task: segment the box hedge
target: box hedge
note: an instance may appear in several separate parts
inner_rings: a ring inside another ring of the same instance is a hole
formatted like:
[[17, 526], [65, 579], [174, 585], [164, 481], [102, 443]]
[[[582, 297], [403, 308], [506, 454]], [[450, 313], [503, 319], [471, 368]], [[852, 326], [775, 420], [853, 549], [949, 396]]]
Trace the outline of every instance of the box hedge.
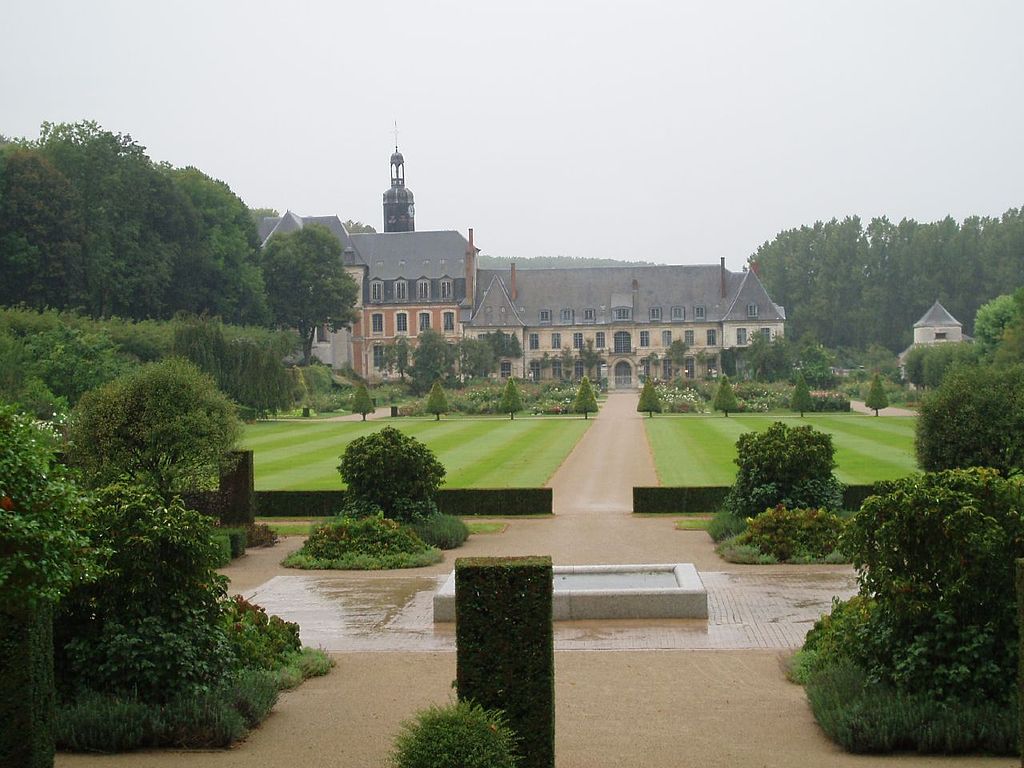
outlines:
[[[441, 489], [436, 495], [436, 503], [442, 513], [451, 515], [504, 516], [539, 514], [551, 514], [553, 497], [551, 488], [509, 488], [505, 489]], [[254, 495], [257, 514], [263, 516], [286, 517], [323, 517], [336, 515], [345, 503], [345, 490], [331, 491], [257, 491]]]
[[[633, 487], [633, 512], [638, 513], [661, 513], [672, 514], [709, 513], [718, 511], [730, 489], [730, 486], [682, 486], [678, 487]], [[843, 509], [858, 511], [865, 498], [874, 493], [874, 485], [846, 485], [843, 491]]]
[[21, 768], [52, 768], [54, 757], [54, 723], [55, 711], [52, 612], [48, 606], [31, 612], [0, 613], [0, 720], [0, 766], [17, 766]]
[[456, 585], [457, 690], [460, 700], [472, 700], [487, 709], [502, 709], [518, 738], [523, 768], [554, 768], [554, 731], [553, 571], [551, 557], [517, 557], [513, 558], [459, 558], [455, 562]]

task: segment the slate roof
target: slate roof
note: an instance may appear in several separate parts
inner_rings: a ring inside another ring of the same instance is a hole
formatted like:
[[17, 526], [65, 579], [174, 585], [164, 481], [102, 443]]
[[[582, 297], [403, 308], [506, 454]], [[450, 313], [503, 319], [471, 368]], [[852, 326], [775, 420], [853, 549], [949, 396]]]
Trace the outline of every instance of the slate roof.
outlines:
[[[561, 269], [518, 269], [516, 279], [517, 297], [513, 304], [518, 321], [509, 318], [507, 325], [538, 325], [540, 309], [551, 310], [551, 325], [560, 325], [561, 309], [573, 309], [575, 326], [584, 324], [584, 309], [595, 309], [595, 325], [614, 323], [612, 309], [616, 306], [632, 306], [632, 322], [648, 323], [650, 307], [661, 307], [661, 318], [654, 323], [672, 323], [671, 307], [684, 306], [686, 322], [694, 322], [694, 307], [705, 307], [705, 321], [747, 320], [746, 305], [755, 302], [759, 308], [758, 321], [785, 320], [785, 310], [771, 301], [757, 276], [751, 272], [736, 273], [725, 270], [725, 299], [721, 295], [722, 272], [720, 265], [638, 266]], [[511, 283], [509, 270], [483, 269], [478, 272], [478, 304], [484, 307], [484, 299], [492, 301], [492, 283], [498, 279], [503, 290], [511, 297]], [[500, 312], [499, 304], [493, 304], [491, 322], [484, 323], [485, 315], [478, 311], [471, 322], [473, 326], [494, 324], [495, 312]]]
[[483, 326], [526, 326], [527, 324], [519, 314], [511, 299], [508, 289], [502, 277], [493, 275], [478, 304], [471, 320], [471, 324], [478, 327]]
[[400, 232], [350, 235], [352, 244], [363, 263], [368, 266], [368, 279], [378, 278], [383, 280], [447, 277], [457, 278], [465, 276], [465, 259], [468, 242], [458, 231], [422, 231], [418, 232]]
[[340, 220], [337, 216], [314, 216], [302, 217], [287, 210], [282, 217], [264, 217], [258, 226], [258, 233], [263, 247], [273, 234], [282, 234], [298, 230], [309, 224], [317, 224], [326, 228], [340, 240], [343, 249], [352, 247], [351, 237]]
[[929, 310], [914, 324], [914, 328], [921, 327], [962, 327], [962, 324], [953, 317], [942, 305], [937, 299]]

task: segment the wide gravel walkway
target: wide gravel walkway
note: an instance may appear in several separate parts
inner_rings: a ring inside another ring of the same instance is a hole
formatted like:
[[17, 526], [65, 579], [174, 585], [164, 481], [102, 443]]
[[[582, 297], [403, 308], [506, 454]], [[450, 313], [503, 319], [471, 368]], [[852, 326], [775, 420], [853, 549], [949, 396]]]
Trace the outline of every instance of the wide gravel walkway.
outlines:
[[556, 747], [558, 768], [793, 766], [1018, 766], [1019, 760], [1008, 758], [859, 757], [845, 754], [823, 736], [808, 709], [802, 688], [786, 682], [782, 666], [813, 620], [835, 594], [847, 594], [855, 587], [851, 569], [839, 566], [737, 566], [719, 560], [706, 533], [675, 531], [673, 518], [631, 516], [631, 486], [657, 484], [635, 393], [609, 395], [596, 421], [551, 480], [557, 514], [551, 519], [512, 520], [503, 534], [474, 536], [440, 565], [412, 572], [300, 574], [277, 565], [283, 555], [301, 544], [294, 536], [270, 550], [254, 550], [225, 569], [234, 591], [250, 594], [273, 611], [300, 621], [305, 641], [331, 649], [338, 666], [326, 677], [310, 681], [282, 697], [272, 716], [244, 743], [232, 750], [188, 753], [164, 751], [113, 756], [58, 755], [57, 767], [138, 766], [142, 768], [363, 767], [384, 768], [398, 725], [424, 706], [454, 699], [455, 656], [451, 627], [431, 622], [428, 600], [440, 578], [451, 570], [455, 555], [551, 554], [556, 564], [694, 562], [709, 589], [709, 621], [559, 622], [556, 626]]

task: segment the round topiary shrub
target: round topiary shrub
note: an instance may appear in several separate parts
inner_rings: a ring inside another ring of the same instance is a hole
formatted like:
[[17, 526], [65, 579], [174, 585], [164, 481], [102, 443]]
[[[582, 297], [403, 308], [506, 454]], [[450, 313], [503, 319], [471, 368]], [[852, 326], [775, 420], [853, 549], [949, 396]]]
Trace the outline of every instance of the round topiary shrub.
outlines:
[[837, 550], [844, 525], [844, 520], [834, 513], [823, 509], [788, 509], [779, 505], [749, 520], [747, 530], [737, 538], [736, 543], [750, 545], [782, 562], [798, 559], [821, 560]]
[[348, 495], [354, 500], [375, 504], [382, 510], [385, 517], [407, 521], [431, 514], [435, 511], [434, 498], [446, 471], [426, 445], [394, 428], [386, 427], [378, 432], [353, 440], [345, 449], [338, 469], [348, 488]]
[[514, 768], [519, 761], [515, 753], [516, 736], [506, 724], [502, 712], [495, 710], [489, 711], [471, 702], [461, 701], [444, 707], [434, 706], [419, 713], [414, 720], [405, 723], [396, 739], [392, 760], [393, 768]]

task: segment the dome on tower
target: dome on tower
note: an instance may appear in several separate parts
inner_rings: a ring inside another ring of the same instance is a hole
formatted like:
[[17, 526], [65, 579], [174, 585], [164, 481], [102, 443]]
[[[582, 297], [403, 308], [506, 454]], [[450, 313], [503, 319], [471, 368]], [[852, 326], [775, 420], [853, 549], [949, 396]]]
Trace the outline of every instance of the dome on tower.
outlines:
[[404, 164], [404, 158], [402, 154], [397, 149], [392, 155], [390, 161], [392, 165], [399, 165]]

